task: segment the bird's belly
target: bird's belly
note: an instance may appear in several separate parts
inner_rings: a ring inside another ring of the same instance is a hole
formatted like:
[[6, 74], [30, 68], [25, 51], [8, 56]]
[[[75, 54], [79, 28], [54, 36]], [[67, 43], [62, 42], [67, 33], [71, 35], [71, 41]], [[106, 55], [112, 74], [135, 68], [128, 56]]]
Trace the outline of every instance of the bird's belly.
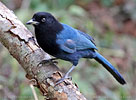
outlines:
[[40, 47], [47, 53], [53, 56], [57, 54], [59, 54], [59, 49], [53, 45], [49, 46], [45, 45], [45, 46]]
[[55, 57], [68, 61], [69, 61], [75, 65], [77, 64], [79, 59], [82, 58], [94, 58], [95, 56], [95, 55], [94, 51], [90, 50], [84, 50], [82, 51], [78, 51], [74, 53], [70, 53], [62, 52], [57, 55], [55, 55]]

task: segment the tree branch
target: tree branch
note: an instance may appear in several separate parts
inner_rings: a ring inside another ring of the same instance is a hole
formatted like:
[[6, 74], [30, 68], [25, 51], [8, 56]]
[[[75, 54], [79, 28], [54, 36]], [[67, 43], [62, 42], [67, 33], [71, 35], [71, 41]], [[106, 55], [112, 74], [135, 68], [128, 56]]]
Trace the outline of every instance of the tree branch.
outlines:
[[42, 65], [38, 66], [39, 62], [43, 60], [44, 59], [48, 59], [51, 57], [50, 56], [40, 49], [36, 42], [34, 41], [33, 36], [26, 28], [17, 18], [12, 11], [11, 11], [0, 2], [0, 41], [9, 51], [12, 56], [17, 60], [27, 73], [26, 76], [29, 79], [33, 82], [34, 86], [38, 87], [45, 97], [49, 99], [50, 100], [86, 100], [86, 99], [79, 91], [77, 86], [73, 84], [72, 85], [72, 81], [68, 80], [54, 87], [56, 80], [60, 79], [62, 76], [62, 75], [57, 66], [52, 63], [49, 63], [45, 65]]

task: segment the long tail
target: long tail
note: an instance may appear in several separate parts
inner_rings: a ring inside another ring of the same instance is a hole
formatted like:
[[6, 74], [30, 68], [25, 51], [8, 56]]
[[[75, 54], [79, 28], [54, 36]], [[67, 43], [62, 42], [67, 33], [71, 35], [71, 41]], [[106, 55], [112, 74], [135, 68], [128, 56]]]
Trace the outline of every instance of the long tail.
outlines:
[[125, 80], [124, 79], [121, 75], [114, 67], [115, 66], [111, 66], [113, 65], [100, 54], [98, 52], [94, 52], [96, 53], [96, 57], [95, 60], [102, 64], [113, 76], [119, 83], [123, 85], [126, 84]]

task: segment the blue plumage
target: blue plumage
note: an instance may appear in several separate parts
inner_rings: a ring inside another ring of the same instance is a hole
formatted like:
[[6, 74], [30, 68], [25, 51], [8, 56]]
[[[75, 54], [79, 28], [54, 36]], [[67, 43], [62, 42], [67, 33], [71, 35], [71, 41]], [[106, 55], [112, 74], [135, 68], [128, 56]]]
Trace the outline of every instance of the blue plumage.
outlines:
[[118, 71], [113, 67], [111, 63], [107, 60], [100, 54], [97, 51], [96, 44], [95, 46], [94, 40], [91, 36], [79, 30], [73, 28], [65, 24], [61, 23], [60, 23], [49, 13], [43, 12], [39, 12], [35, 14], [34, 15], [31, 21], [30, 21], [26, 24], [33, 24], [35, 28], [35, 32], [38, 44], [39, 44], [44, 51], [57, 58], [58, 59], [62, 59], [71, 62], [73, 65], [63, 78], [58, 81], [57, 84], [64, 81], [68, 76], [69, 74], [75, 67], [77, 65], [80, 58], [89, 58], [94, 59], [104, 66], [113, 76], [120, 84], [124, 84], [126, 83], [124, 79]]
[[126, 83], [124, 79], [121, 75], [114, 67], [111, 63], [100, 54], [97, 52], [95, 52], [96, 58], [95, 56], [95, 60], [96, 60], [106, 68], [116, 79], [119, 83], [124, 84]]
[[[84, 35], [83, 32], [79, 31], [78, 30], [71, 27], [65, 24], [62, 24], [63, 28], [63, 30], [58, 33], [57, 36], [57, 41], [56, 39], [57, 44], [58, 44], [62, 47], [66, 46], [64, 47], [69, 48], [70, 48], [70, 45], [67, 46], [66, 44], [70, 44], [69, 43], [67, 40], [71, 41], [71, 44], [72, 48], [74, 44], [75, 45], [74, 48], [71, 49], [76, 49], [76, 51], [81, 50], [90, 49], [94, 49], [98, 50], [97, 49], [94, 43], [92, 43], [92, 39], [92, 38], [88, 36], [88, 39], [87, 37], [86, 39], [87, 35], [86, 36], [84, 32]], [[64, 48], [60, 48], [62, 49], [66, 52], [69, 53], [71, 53]], [[90, 38], [91, 40], [89, 40]]]
[[[92, 41], [93, 41], [93, 38], [85, 33], [82, 32], [67, 25], [63, 24], [62, 24], [64, 29], [59, 33], [57, 35], [57, 41], [56, 41], [60, 46], [62, 45], [68, 48], [73, 50], [73, 52], [70, 52], [70, 51], [66, 49], [61, 47], [61, 49], [68, 53], [73, 53], [71, 54], [61, 54], [65, 56], [62, 57], [61, 56], [62, 55], [60, 55], [56, 57], [61, 57], [62, 58], [60, 59], [63, 59], [71, 61], [73, 63], [75, 63], [77, 60], [77, 64], [80, 58], [93, 58], [95, 59], [105, 67], [117, 80], [118, 81], [122, 84], [124, 83], [124, 80], [120, 73], [112, 66], [112, 64], [101, 55], [97, 52], [95, 51], [94, 53], [94, 49], [98, 50], [97, 49], [95, 45]], [[68, 40], [71, 40], [71, 42], [66, 41]], [[69, 45], [68, 46], [64, 44], [68, 44], [69, 42]]]

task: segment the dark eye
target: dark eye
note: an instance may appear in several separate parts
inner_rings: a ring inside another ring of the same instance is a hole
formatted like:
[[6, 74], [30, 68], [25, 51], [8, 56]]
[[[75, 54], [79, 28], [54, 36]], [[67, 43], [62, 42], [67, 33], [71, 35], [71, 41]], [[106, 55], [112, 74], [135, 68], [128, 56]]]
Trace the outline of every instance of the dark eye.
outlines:
[[47, 20], [44, 18], [42, 18], [41, 21], [44, 22]]

